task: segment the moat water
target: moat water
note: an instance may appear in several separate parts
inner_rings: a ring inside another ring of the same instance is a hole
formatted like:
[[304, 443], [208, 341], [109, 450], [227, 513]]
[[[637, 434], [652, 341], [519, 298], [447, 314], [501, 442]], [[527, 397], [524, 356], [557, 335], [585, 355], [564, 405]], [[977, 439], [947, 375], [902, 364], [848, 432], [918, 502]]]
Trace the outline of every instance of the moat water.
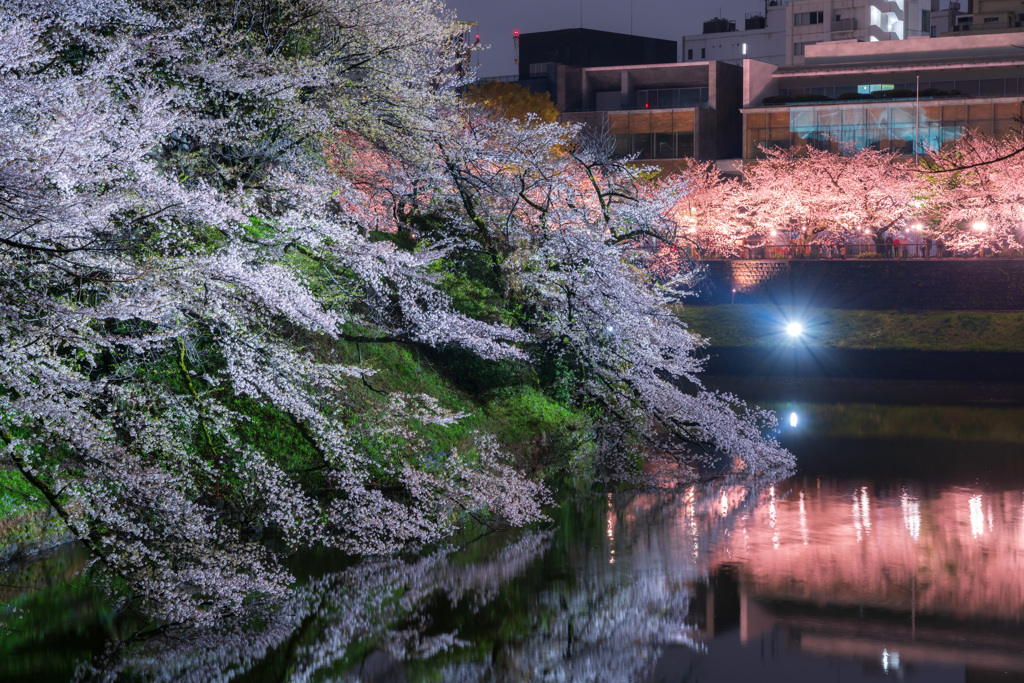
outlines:
[[86, 556], [76, 548], [64, 549], [4, 577], [4, 633], [0, 633], [0, 681], [88, 680], [395, 681], [921, 681], [1024, 681], [1024, 385], [1006, 382], [765, 376], [717, 378], [714, 383], [780, 411], [783, 442], [797, 454], [800, 467], [782, 478], [718, 480], [670, 489], [578, 495], [555, 512], [550, 527], [471, 538], [422, 555], [358, 562], [323, 553], [294, 558], [295, 573], [309, 578], [282, 610], [259, 624], [227, 625], [225, 633], [189, 638], [158, 636], [132, 642], [141, 621], [112, 605], [82, 571]]

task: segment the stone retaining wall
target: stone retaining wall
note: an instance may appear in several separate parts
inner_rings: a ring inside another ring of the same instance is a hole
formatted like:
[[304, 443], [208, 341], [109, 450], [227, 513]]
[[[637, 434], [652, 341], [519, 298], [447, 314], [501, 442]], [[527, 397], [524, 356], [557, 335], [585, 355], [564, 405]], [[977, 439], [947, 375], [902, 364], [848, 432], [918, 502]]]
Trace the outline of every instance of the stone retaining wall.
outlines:
[[846, 309], [882, 310], [891, 309], [918, 310], [1024, 310], [1024, 260], [997, 259], [837, 260], [794, 260], [706, 261], [707, 273], [698, 290], [700, 297], [687, 299], [688, 304], [757, 303], [777, 303], [783, 305], [804, 305]]

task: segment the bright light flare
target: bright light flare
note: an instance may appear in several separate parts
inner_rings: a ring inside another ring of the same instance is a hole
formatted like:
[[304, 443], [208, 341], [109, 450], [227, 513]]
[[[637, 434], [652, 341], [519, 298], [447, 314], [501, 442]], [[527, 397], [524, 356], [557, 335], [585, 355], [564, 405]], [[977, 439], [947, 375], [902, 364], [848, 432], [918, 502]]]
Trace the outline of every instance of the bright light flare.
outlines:
[[791, 412], [789, 419], [789, 423], [791, 427], [797, 427], [798, 423], [798, 414], [795, 412]]
[[983, 231], [987, 229], [987, 225], [984, 221], [980, 221], [973, 224], [973, 229], [979, 231]]
[[787, 324], [786, 329], [787, 334], [792, 337], [799, 337], [803, 332], [803, 327], [801, 323], [797, 322], [791, 322]]

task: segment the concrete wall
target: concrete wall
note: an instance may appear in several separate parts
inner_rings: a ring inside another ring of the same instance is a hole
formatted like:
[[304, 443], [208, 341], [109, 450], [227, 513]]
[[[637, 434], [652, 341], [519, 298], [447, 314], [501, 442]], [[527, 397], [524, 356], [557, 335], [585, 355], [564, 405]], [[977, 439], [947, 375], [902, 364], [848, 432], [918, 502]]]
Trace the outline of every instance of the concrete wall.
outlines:
[[715, 112], [716, 124], [714, 153], [709, 159], [734, 159], [742, 156], [742, 142], [743, 120], [740, 112], [743, 94], [743, 72], [741, 67], [716, 61], [710, 65], [709, 89], [714, 100], [711, 105]]
[[700, 288], [700, 298], [685, 300], [692, 305], [731, 303], [736, 288], [735, 303], [756, 303], [803, 304], [844, 309], [884, 310], [889, 309], [918, 310], [1024, 310], [1024, 260], [984, 259], [960, 260], [951, 259], [903, 261], [850, 259], [843, 261], [790, 260], [780, 261], [707, 261], [708, 273]]

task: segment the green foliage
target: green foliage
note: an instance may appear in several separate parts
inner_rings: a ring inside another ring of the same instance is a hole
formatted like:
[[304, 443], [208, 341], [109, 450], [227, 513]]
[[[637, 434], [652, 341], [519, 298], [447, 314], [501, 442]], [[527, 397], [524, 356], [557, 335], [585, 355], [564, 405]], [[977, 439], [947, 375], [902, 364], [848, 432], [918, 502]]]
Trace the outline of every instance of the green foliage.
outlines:
[[524, 120], [531, 114], [537, 116], [541, 122], [550, 123], [556, 122], [559, 113], [547, 92], [535, 93], [517, 83], [489, 81], [469, 88], [464, 95], [465, 100], [478, 104], [494, 116], [510, 119]]
[[584, 411], [570, 408], [554, 400], [534, 387], [524, 386], [501, 390], [487, 408], [488, 415], [500, 426], [499, 436], [510, 450], [516, 453], [524, 463], [546, 475], [553, 475], [559, 472], [576, 470], [584, 466], [594, 447], [593, 424]]
[[278, 464], [287, 472], [293, 472], [306, 470], [318, 463], [318, 451], [292, 418], [275, 407], [259, 402], [249, 397], [236, 397], [227, 402], [231, 407], [247, 418], [236, 427], [235, 431], [241, 442], [261, 452], [274, 455]]
[[507, 309], [500, 292], [485, 283], [461, 273], [445, 272], [440, 282], [442, 289], [452, 298], [453, 306], [458, 312], [483, 321], [513, 325], [517, 322], [517, 316]]
[[21, 473], [15, 470], [0, 470], [0, 518], [7, 518], [27, 511], [45, 509], [46, 503], [42, 496], [24, 477]]

